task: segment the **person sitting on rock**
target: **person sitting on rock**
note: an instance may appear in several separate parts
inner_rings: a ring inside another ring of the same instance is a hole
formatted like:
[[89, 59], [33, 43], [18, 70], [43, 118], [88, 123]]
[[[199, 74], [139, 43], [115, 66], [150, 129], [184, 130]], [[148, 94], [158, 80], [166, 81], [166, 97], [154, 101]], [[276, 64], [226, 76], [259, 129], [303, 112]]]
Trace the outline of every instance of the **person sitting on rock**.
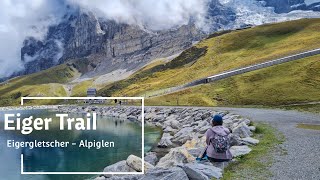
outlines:
[[228, 161], [232, 159], [232, 155], [229, 149], [230, 149], [230, 140], [228, 136], [231, 133], [229, 129], [222, 126], [223, 122], [223, 120], [222, 116], [217, 114], [217, 115], [213, 116], [212, 121], [212, 127], [207, 130], [206, 133], [206, 143], [207, 145], [205, 153], [209, 160], [213, 162], [221, 162]]

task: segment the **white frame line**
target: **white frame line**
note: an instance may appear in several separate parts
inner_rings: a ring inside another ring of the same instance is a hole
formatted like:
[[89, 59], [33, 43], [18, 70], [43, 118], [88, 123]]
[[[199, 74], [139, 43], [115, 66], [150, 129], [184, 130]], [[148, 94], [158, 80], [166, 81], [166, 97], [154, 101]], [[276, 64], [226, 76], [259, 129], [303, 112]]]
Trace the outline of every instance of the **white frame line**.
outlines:
[[122, 175], [143, 175], [145, 170], [144, 165], [144, 108], [144, 97], [21, 97], [21, 106], [23, 106], [24, 102], [24, 100], [49, 100], [47, 99], [57, 100], [61, 99], [62, 100], [68, 99], [69, 100], [75, 100], [96, 99], [102, 99], [107, 100], [116, 99], [120, 99], [131, 100], [129, 99], [136, 100], [141, 100], [142, 108], [141, 114], [142, 118], [142, 132], [142, 156], [141, 158], [143, 163], [142, 164], [142, 172], [24, 172], [23, 163], [24, 156], [21, 153], [21, 174], [36, 175], [47, 175], [56, 174], [67, 175], [74, 174], [72, 175], [78, 174], [78, 175], [82, 174], [101, 175], [105, 174]]

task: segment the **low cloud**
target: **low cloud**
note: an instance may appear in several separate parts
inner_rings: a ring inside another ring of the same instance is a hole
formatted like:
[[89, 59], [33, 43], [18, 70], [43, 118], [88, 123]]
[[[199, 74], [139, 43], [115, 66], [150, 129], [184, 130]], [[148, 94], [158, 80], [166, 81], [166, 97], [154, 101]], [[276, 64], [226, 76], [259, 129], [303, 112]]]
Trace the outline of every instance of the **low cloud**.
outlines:
[[[151, 30], [157, 30], [166, 29], [189, 23], [191, 17], [195, 17], [199, 23], [204, 15], [207, 0], [119, 0], [32, 0], [0, 0], [0, 78], [9, 76], [13, 73], [24, 69], [20, 51], [24, 40], [30, 36], [42, 41], [45, 37], [50, 26], [59, 23], [64, 15], [71, 9], [66, 6], [79, 7], [84, 10], [93, 11], [97, 16], [114, 20], [118, 22], [138, 25]], [[29, 61], [36, 59], [33, 57], [27, 57], [26, 60]], [[58, 53], [57, 58], [61, 57], [62, 53]]]
[[23, 64], [21, 61], [21, 52], [20, 52], [23, 42], [26, 38], [31, 36], [37, 39], [42, 40], [45, 36], [50, 25], [57, 24], [60, 20], [64, 11], [61, 7], [62, 1], [52, 0], [1, 0], [0, 3], [0, 72], [0, 78], [8, 76], [15, 72], [23, 69]]
[[189, 22], [191, 17], [194, 18], [198, 22], [202, 22], [205, 15], [207, 6], [208, 0], [89, 0], [69, 0], [69, 3], [78, 5], [84, 9], [86, 9], [95, 12], [98, 16], [114, 20], [118, 22], [137, 25], [144, 27], [150, 30], [157, 30], [166, 29], [185, 24]]

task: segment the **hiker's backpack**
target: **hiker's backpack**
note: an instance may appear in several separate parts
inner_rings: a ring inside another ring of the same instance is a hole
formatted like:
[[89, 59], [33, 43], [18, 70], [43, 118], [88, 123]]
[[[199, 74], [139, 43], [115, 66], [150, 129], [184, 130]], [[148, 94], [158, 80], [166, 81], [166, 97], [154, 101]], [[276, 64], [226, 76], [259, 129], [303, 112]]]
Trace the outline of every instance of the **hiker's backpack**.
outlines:
[[220, 135], [216, 133], [215, 133], [214, 137], [210, 139], [211, 144], [213, 147], [215, 151], [215, 152], [220, 153], [224, 153], [228, 150], [230, 145], [230, 141], [228, 135]]

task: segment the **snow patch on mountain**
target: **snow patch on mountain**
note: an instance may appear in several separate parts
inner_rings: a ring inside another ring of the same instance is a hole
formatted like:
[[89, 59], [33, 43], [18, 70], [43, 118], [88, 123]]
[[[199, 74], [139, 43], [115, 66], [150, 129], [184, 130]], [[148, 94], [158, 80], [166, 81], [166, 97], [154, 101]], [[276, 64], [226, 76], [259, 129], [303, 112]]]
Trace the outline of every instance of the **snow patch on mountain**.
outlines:
[[307, 5], [311, 5], [311, 4], [320, 2], [319, 0], [305, 0], [305, 4]]
[[287, 13], [278, 14], [274, 12], [274, 8], [270, 7], [264, 7], [263, 1], [249, 0], [220, 0], [220, 3], [224, 5], [225, 6], [232, 8], [236, 14], [236, 21], [225, 28], [230, 28], [230, 26], [233, 26], [233, 28], [237, 28], [242, 26], [245, 24], [255, 25], [259, 25], [267, 23], [271, 23], [280, 22], [299, 19], [304, 18], [319, 18], [320, 16], [320, 12], [298, 10]]

